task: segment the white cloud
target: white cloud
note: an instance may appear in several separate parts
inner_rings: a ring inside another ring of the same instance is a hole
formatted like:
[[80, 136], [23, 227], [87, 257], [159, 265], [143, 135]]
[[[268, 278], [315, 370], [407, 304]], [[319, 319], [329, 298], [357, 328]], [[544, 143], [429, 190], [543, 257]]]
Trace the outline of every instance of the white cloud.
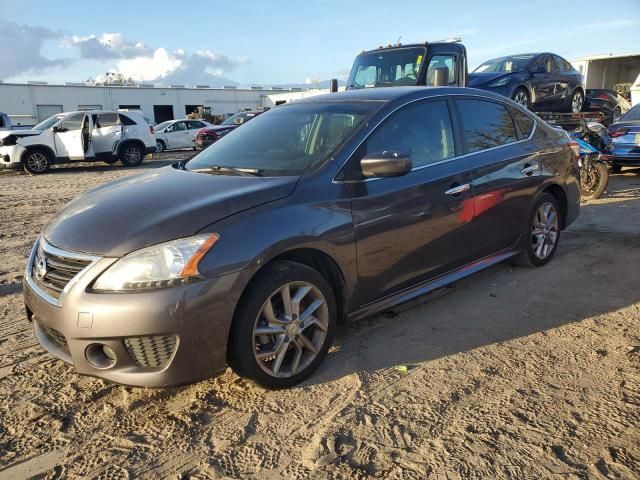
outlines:
[[58, 40], [63, 37], [62, 33], [42, 27], [35, 27], [4, 20], [0, 20], [0, 43], [3, 47], [0, 60], [2, 67], [0, 71], [0, 78], [8, 78], [27, 73], [38, 73], [52, 67], [70, 65], [71, 59], [49, 59], [42, 55], [43, 44], [47, 41]]
[[143, 55], [150, 55], [153, 51], [141, 42], [136, 42], [126, 41], [121, 33], [103, 33], [101, 36], [91, 35], [83, 37], [73, 35], [70, 39], [70, 45], [78, 48], [82, 58], [104, 60], [118, 58], [132, 58]]
[[177, 69], [182, 65], [182, 61], [173, 54], [169, 53], [165, 48], [158, 48], [153, 52], [152, 56], [144, 56], [127, 59], [119, 61], [117, 65], [117, 71], [128, 77], [138, 81], [152, 81], [166, 76]]

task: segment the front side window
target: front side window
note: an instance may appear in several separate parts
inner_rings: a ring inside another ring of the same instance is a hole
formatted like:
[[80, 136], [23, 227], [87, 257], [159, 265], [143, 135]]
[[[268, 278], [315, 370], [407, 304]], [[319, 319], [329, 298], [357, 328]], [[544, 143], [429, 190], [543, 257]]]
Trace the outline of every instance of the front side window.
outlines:
[[186, 127], [185, 122], [176, 122], [171, 126], [166, 129], [167, 132], [174, 132], [179, 131], [186, 130]]
[[32, 126], [32, 130], [46, 130], [50, 128], [61, 120], [62, 116], [58, 115], [53, 115], [55, 116], [50, 117], [39, 123], [33, 127]]
[[463, 123], [463, 137], [469, 153], [499, 146], [517, 141], [516, 130], [512, 118], [505, 106], [499, 103], [482, 100], [468, 99], [462, 99], [456, 101]]
[[436, 69], [446, 68], [448, 71], [448, 85], [455, 85], [457, 76], [456, 67], [456, 59], [454, 55], [434, 55], [431, 59], [428, 66], [426, 77], [426, 85], [431, 86], [435, 85], [435, 77]]
[[414, 168], [424, 166], [455, 156], [455, 149], [452, 128], [447, 102], [443, 100], [426, 102], [415, 103], [404, 107], [390, 116], [368, 139], [366, 145], [366, 154], [370, 155], [387, 151], [393, 151], [410, 154]]
[[292, 104], [271, 110], [256, 117], [241, 128], [236, 129], [223, 137], [187, 163], [185, 169], [202, 173], [221, 174], [248, 174], [268, 176], [299, 175], [329, 159], [344, 140], [362, 124], [379, 106], [379, 102], [306, 102], [299, 104]]
[[426, 55], [426, 47], [414, 47], [412, 48], [402, 48], [376, 51], [362, 54], [357, 57], [352, 68], [348, 83], [349, 88], [358, 88], [382, 86], [416, 85], [419, 72]]
[[85, 114], [83, 113], [77, 113], [66, 117], [60, 125], [61, 129], [66, 129], [67, 131], [80, 130], [82, 126]]

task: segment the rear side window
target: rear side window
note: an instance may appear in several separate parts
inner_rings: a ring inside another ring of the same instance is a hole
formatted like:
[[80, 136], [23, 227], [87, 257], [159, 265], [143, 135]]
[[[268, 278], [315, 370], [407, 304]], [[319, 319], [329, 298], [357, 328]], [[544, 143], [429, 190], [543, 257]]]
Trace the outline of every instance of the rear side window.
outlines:
[[189, 126], [189, 129], [204, 128], [206, 125], [204, 123], [197, 121], [190, 121], [188, 122]]
[[528, 115], [514, 108], [509, 108], [510, 112], [520, 131], [522, 138], [528, 138], [532, 132], [534, 124], [534, 120]]
[[125, 125], [136, 125], [136, 122], [134, 121], [129, 117], [123, 114], [119, 114], [119, 118], [121, 123]]
[[411, 154], [413, 167], [425, 166], [454, 156], [455, 152], [451, 121], [446, 101], [432, 101], [428, 102], [416, 103], [404, 107], [389, 117], [381, 126], [377, 128], [367, 141], [367, 154], [379, 153], [385, 151], [394, 151]]
[[114, 126], [118, 124], [118, 114], [111, 112], [106, 113], [94, 114], [92, 116], [95, 128], [104, 128]]
[[467, 146], [467, 152], [474, 152], [503, 145], [517, 141], [516, 130], [511, 116], [504, 105], [489, 101], [470, 99], [456, 100], [463, 124], [463, 138]]

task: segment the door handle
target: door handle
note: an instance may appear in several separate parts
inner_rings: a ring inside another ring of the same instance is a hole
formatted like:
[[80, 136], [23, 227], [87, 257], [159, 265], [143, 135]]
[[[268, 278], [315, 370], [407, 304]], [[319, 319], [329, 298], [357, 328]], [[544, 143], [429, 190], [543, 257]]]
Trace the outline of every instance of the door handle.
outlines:
[[520, 171], [522, 174], [530, 176], [532, 175], [534, 171], [538, 170], [539, 166], [536, 164], [532, 165], [526, 164]]
[[470, 190], [471, 186], [467, 183], [468, 184], [463, 184], [461, 185], [457, 184], [453, 184], [449, 189], [444, 192], [447, 195], [457, 196], [466, 191]]

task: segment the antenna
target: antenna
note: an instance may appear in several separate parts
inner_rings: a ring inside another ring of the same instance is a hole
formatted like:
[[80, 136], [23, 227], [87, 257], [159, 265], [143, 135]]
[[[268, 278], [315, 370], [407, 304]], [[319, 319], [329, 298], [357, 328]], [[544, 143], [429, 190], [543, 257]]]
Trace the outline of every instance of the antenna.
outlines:
[[400, 41], [402, 37], [402, 35], [400, 35], [396, 43], [399, 45], [400, 43]]

